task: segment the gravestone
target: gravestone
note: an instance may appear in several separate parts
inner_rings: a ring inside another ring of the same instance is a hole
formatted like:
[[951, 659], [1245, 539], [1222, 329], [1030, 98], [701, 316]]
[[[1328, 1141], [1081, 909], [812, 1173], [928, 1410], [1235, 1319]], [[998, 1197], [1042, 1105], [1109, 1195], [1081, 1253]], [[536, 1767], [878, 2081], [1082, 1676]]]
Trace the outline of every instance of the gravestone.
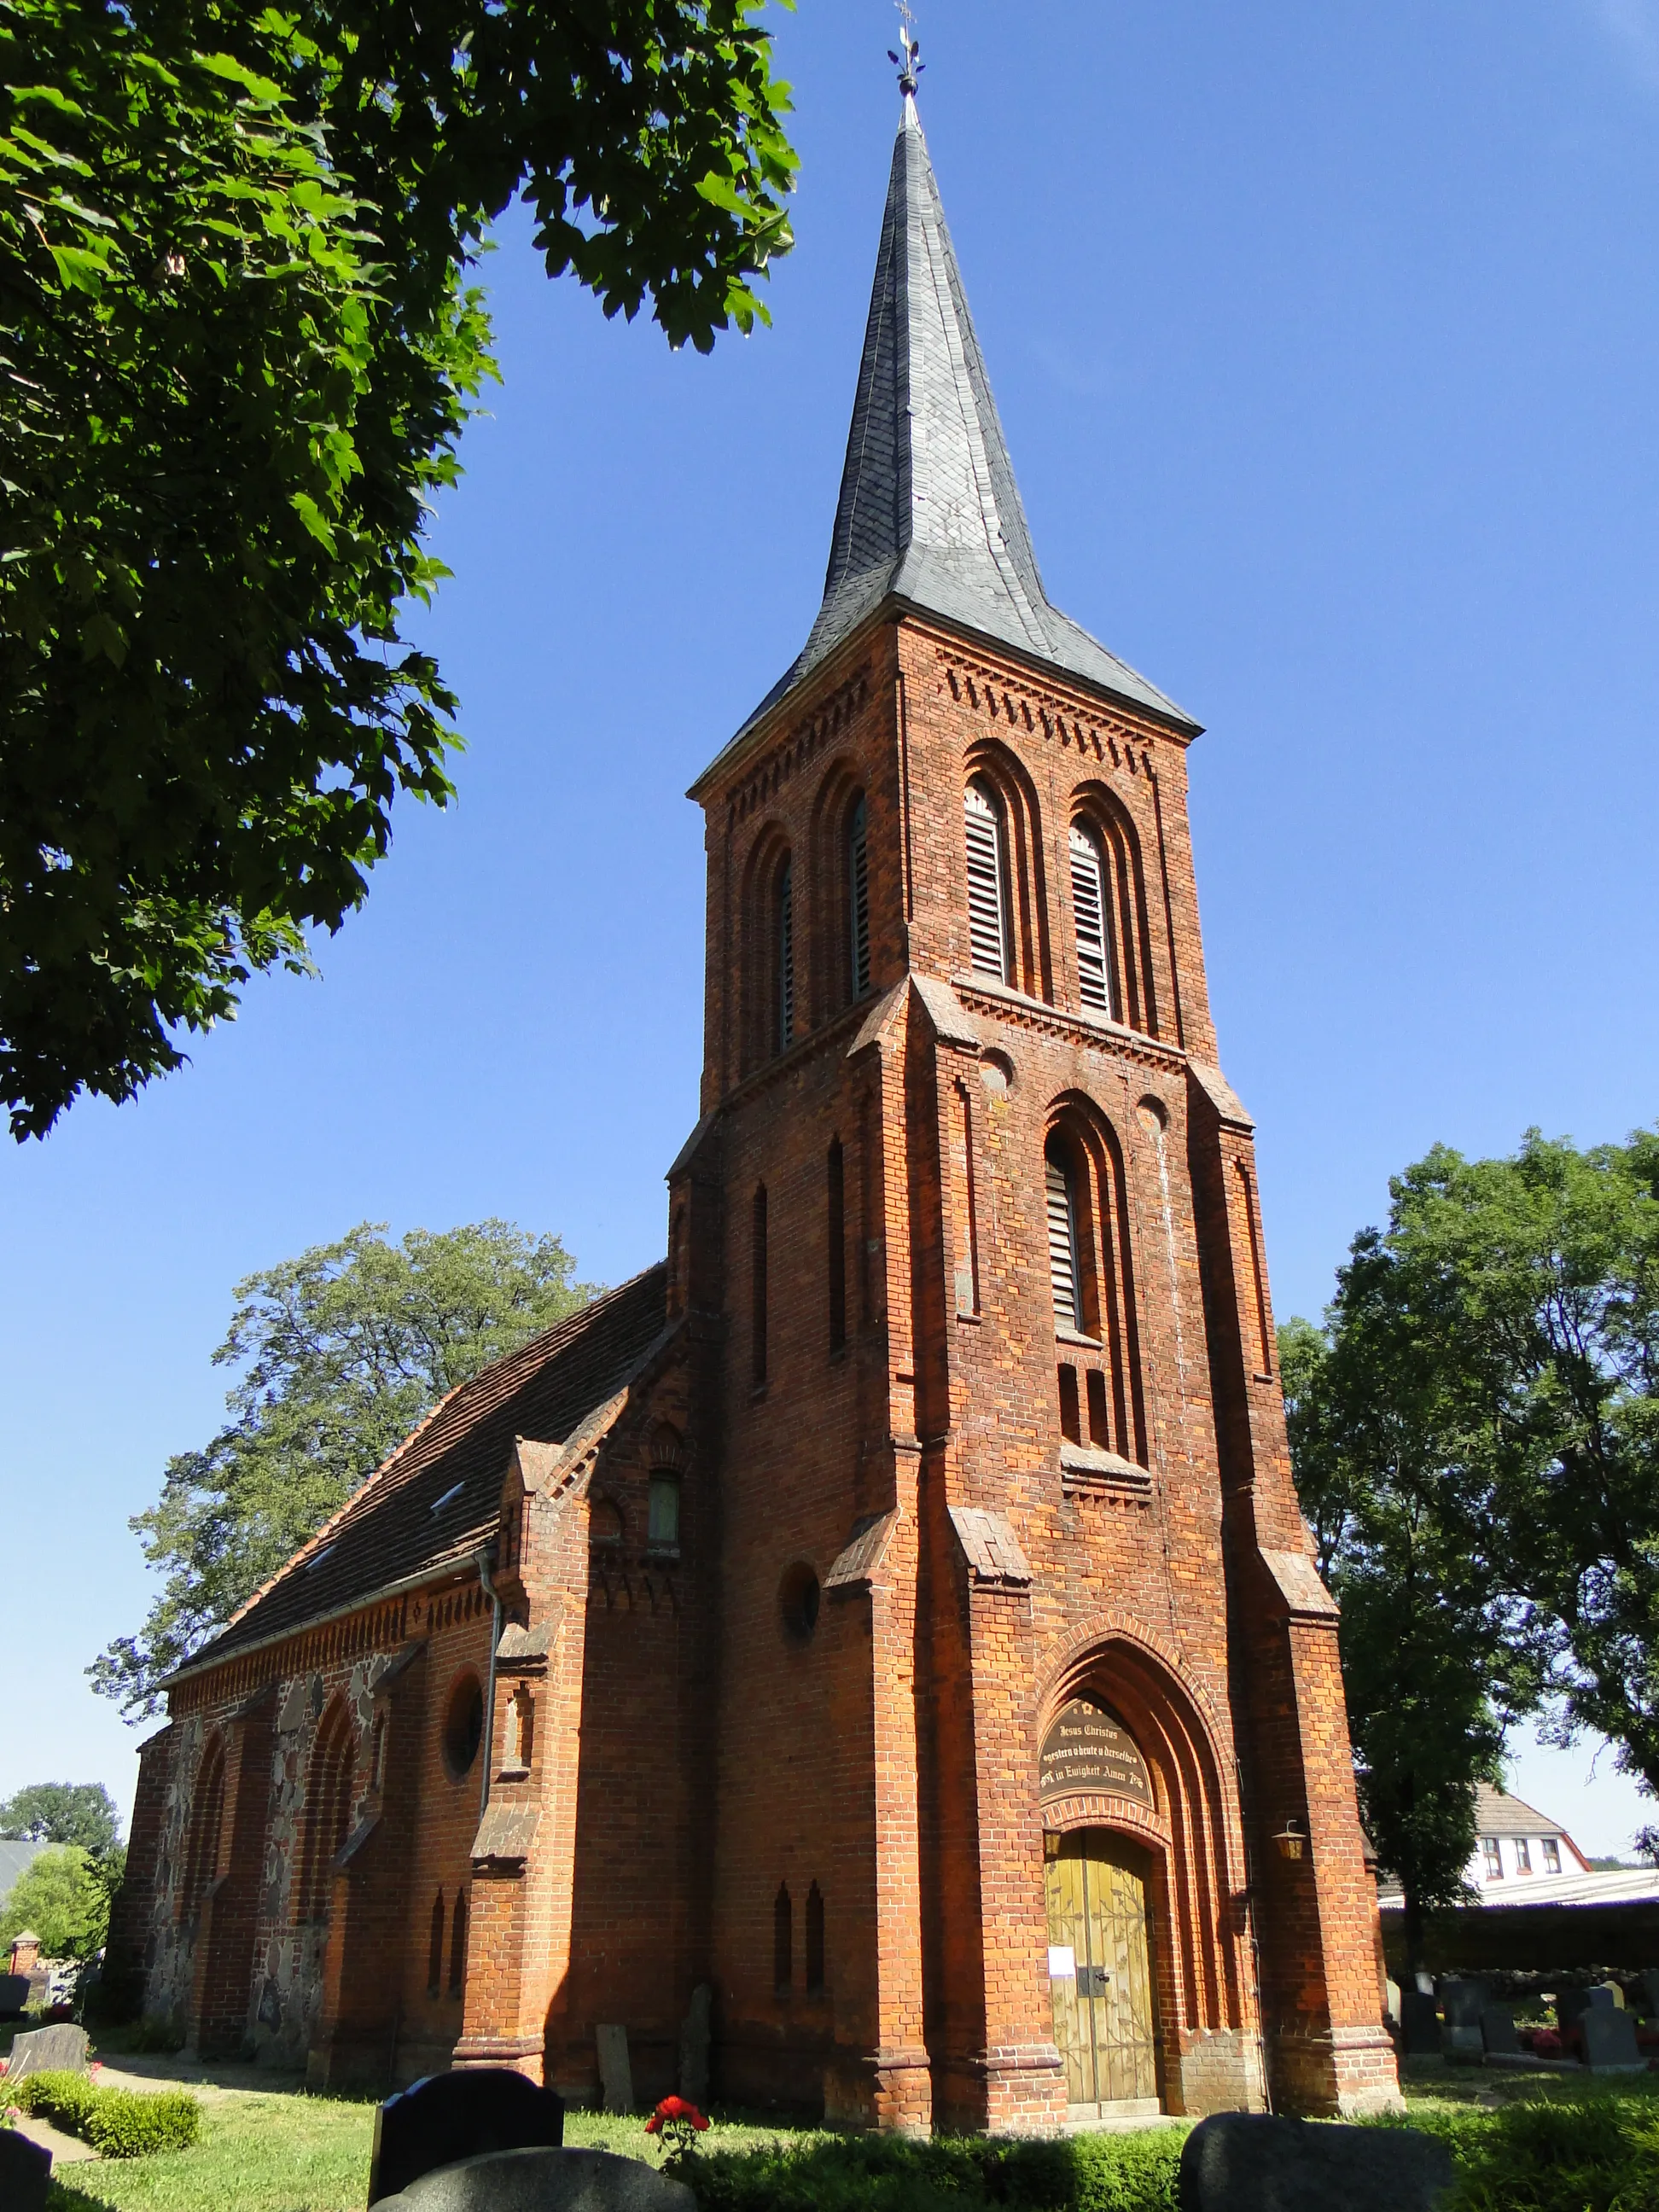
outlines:
[[1477, 1980], [1448, 1978], [1440, 1983], [1438, 1996], [1447, 2027], [1479, 2028], [1483, 2010], [1491, 2002], [1491, 1992], [1485, 1984]]
[[1591, 1987], [1577, 1987], [1563, 1990], [1557, 1996], [1556, 2005], [1558, 2024], [1564, 2033], [1577, 2024], [1588, 2011], [1594, 2009], [1612, 2009], [1612, 1996], [1604, 1986], [1597, 1985]]
[[430, 2172], [396, 2196], [381, 2200], [382, 2212], [696, 2212], [696, 2200], [690, 2188], [640, 2161], [592, 2149], [514, 2149], [470, 2159]]
[[712, 1990], [708, 1984], [698, 1984], [692, 1992], [689, 2012], [681, 2027], [679, 2053], [679, 2095], [701, 2107], [706, 2106], [708, 2087]]
[[1260, 2114], [1227, 2113], [1204, 2118], [1186, 2139], [1178, 2170], [1180, 2212], [1430, 2212], [1453, 2179], [1450, 2152], [1445, 2144], [1411, 2129], [1359, 2128]]
[[1506, 2006], [1487, 2005], [1481, 2014], [1480, 2030], [1485, 2051], [1489, 2054], [1505, 2055], [1518, 2055], [1521, 2050], [1513, 2014]]
[[1441, 2030], [1441, 2051], [1448, 2063], [1457, 2064], [1480, 2064], [1486, 2050], [1481, 2025], [1445, 2024]]
[[52, 2070], [64, 2070], [83, 2075], [88, 2071], [88, 2038], [84, 2029], [70, 2022], [56, 2024], [14, 2038], [6, 2079], [12, 2084], [33, 2074]]
[[1400, 2018], [1401, 2055], [1407, 2057], [1439, 2056], [1440, 2048], [1440, 2027], [1436, 1998], [1431, 1994], [1416, 1989], [1406, 1988], [1401, 1990]]
[[631, 2113], [635, 2106], [626, 2027], [618, 2025], [599, 2025], [596, 2029], [597, 2054], [603, 2094], [603, 2108], [607, 2114], [622, 2115]]
[[513, 2069], [483, 2068], [462, 2069], [428, 2077], [382, 2103], [377, 2110], [368, 2199], [370, 2205], [405, 2188], [432, 2170], [486, 2153], [557, 2147], [562, 2141], [564, 2105], [555, 2091], [538, 2086]]
[[29, 1980], [27, 1975], [0, 1974], [0, 2018], [20, 2015], [26, 2008], [29, 1993]]
[[36, 2144], [15, 2130], [0, 2130], [0, 2202], [9, 2212], [41, 2212], [46, 2203], [52, 2164], [52, 2152]]
[[1627, 2012], [1610, 2007], [1593, 2007], [1583, 2014], [1580, 2021], [1585, 2063], [1594, 2070], [1644, 2068], [1637, 2041], [1634, 2024]]
[[1645, 2017], [1651, 2020], [1659, 2017], [1659, 1969], [1650, 1968], [1644, 1971], [1639, 1978], [1643, 1996], [1642, 2008]]

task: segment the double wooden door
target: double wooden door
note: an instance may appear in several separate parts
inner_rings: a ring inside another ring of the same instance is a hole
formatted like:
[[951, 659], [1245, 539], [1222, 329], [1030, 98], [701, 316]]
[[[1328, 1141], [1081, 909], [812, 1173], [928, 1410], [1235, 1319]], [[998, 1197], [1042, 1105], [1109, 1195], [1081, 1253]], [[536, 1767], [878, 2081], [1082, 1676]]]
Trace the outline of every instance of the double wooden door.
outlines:
[[1152, 1934], [1148, 1907], [1145, 1852], [1108, 1831], [1085, 1830], [1044, 1838], [1050, 1982], [1055, 2038], [1066, 2072], [1068, 2105], [1079, 2115], [1105, 2107], [1158, 2109], [1155, 1995], [1152, 1976]]

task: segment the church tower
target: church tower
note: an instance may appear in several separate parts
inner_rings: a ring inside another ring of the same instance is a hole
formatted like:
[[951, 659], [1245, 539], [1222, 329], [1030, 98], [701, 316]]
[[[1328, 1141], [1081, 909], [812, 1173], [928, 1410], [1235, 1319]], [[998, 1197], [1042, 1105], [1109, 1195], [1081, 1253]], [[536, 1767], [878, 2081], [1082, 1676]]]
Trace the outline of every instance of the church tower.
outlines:
[[314, 2086], [385, 2085], [453, 2067], [513, 2066], [579, 2099], [781, 2100], [851, 2126], [1021, 2130], [1164, 2110], [1364, 2111], [1398, 2097], [1329, 1599], [1317, 1576], [1289, 1468], [1249, 1117], [1221, 1073], [1207, 1000], [1185, 801], [1192, 719], [1052, 606], [1044, 590], [917, 118], [908, 68], [823, 603], [801, 654], [693, 789], [708, 822], [707, 1036], [701, 1119], [669, 1175], [669, 1254], [661, 1262], [457, 1386], [316, 1534], [167, 1684], [167, 1722], [144, 1743], [127, 1871], [105, 1972], [197, 2050], [302, 2064]]
[[1110, 2113], [1251, 2107], [1353, 2112], [1398, 2094], [1380, 1997], [1375, 1895], [1356, 1808], [1331, 1601], [1319, 1581], [1290, 1478], [1249, 1118], [1221, 1073], [1207, 998], [1186, 807], [1186, 755], [1200, 726], [1048, 600], [943, 213], [908, 69], [823, 603], [802, 653], [692, 789], [708, 817], [707, 1028], [701, 1123], [671, 1174], [670, 1308], [698, 1344], [700, 1454], [718, 1468], [717, 1640], [706, 1911], [726, 2094], [824, 2096], [832, 2121], [1024, 2129]]

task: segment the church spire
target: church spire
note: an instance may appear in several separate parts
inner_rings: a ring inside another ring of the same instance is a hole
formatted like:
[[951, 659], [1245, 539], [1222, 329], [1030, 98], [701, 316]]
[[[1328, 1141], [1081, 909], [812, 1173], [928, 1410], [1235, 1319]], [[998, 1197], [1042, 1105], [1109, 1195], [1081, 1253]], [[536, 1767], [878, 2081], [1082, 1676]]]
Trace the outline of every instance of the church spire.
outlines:
[[899, 82], [902, 100], [822, 605], [803, 652], [755, 713], [766, 712], [885, 600], [896, 599], [987, 636], [1195, 732], [1199, 725], [1048, 602], [915, 108], [917, 47], [907, 19]]

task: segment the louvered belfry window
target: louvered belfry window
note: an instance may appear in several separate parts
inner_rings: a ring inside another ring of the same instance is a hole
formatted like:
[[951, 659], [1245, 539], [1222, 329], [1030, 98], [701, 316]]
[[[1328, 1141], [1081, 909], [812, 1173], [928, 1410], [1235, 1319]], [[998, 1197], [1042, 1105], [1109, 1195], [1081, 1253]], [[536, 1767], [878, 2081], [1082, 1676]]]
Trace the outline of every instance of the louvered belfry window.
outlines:
[[793, 1038], [795, 1006], [793, 916], [793, 860], [786, 858], [778, 879], [776, 931], [778, 988], [777, 1022], [779, 1051], [787, 1048]]
[[1045, 1154], [1049, 1265], [1056, 1328], [1076, 1333], [1079, 1328], [1079, 1291], [1074, 1195], [1072, 1174], [1060, 1147], [1051, 1142]]
[[870, 942], [869, 896], [866, 799], [860, 794], [851, 813], [848, 837], [849, 942], [849, 969], [852, 998], [856, 999], [863, 995], [870, 985]]
[[965, 822], [971, 962], [974, 969], [1006, 982], [1009, 980], [1009, 938], [1005, 827], [1002, 812], [993, 793], [981, 781], [969, 783], [965, 792]]
[[1106, 872], [1103, 852], [1097, 839], [1081, 825], [1073, 825], [1070, 836], [1070, 859], [1081, 1001], [1085, 1007], [1119, 1019], [1111, 942]]

